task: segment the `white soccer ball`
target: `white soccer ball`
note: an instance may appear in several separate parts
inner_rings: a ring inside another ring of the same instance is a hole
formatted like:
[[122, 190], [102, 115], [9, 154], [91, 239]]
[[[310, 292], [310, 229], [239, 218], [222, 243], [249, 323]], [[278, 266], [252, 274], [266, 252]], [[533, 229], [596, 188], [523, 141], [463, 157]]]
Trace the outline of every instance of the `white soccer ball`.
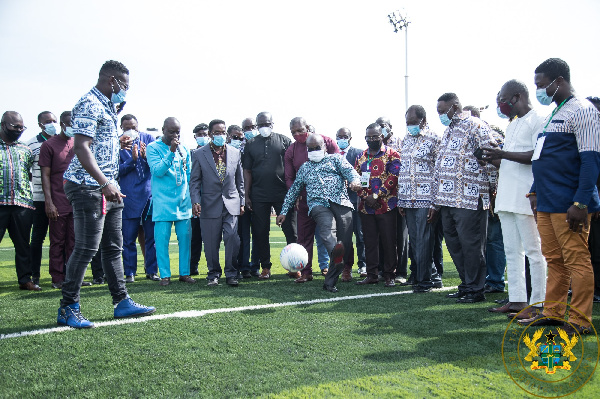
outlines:
[[308, 262], [308, 253], [304, 247], [296, 243], [292, 243], [284, 247], [281, 252], [280, 257], [280, 262], [283, 268], [291, 272], [296, 272], [302, 270], [307, 266]]

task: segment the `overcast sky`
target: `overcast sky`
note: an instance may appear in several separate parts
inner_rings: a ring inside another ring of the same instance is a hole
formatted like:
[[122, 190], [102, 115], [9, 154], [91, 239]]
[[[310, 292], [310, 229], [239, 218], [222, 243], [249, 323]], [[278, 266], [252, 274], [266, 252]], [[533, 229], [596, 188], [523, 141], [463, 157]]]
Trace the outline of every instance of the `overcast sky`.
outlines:
[[[437, 97], [448, 91], [457, 93], [463, 105], [491, 105], [481, 118], [505, 128], [506, 122], [496, 117], [495, 97], [504, 81], [515, 78], [524, 81], [533, 93], [534, 68], [549, 57], [561, 57], [571, 66], [571, 80], [579, 95], [600, 95], [598, 36], [600, 32], [600, 1], [571, 0], [439, 1], [221, 1], [135, 0], [104, 1], [0, 0], [0, 111], [13, 110], [21, 112], [28, 128], [23, 137], [28, 139], [38, 132], [37, 113], [48, 109], [57, 115], [72, 108], [79, 98], [96, 84], [99, 68], [107, 59], [121, 60], [130, 70], [130, 85], [125, 112], [136, 114], [141, 128], [160, 127], [167, 116], [179, 118], [185, 143], [193, 143], [191, 131], [196, 124], [218, 118], [239, 126], [244, 118], [268, 110], [274, 115], [275, 131], [289, 135], [289, 120], [302, 115], [321, 133], [333, 137], [342, 125], [351, 128], [358, 146], [364, 146], [365, 127], [379, 116], [390, 116], [396, 135], [405, 135], [404, 94], [405, 57], [404, 33], [394, 34], [386, 14], [404, 7], [411, 22], [408, 31], [409, 104], [424, 105], [431, 125], [439, 134], [444, 130], [435, 111]], [[534, 106], [547, 114], [552, 108], [539, 106], [533, 94]]]

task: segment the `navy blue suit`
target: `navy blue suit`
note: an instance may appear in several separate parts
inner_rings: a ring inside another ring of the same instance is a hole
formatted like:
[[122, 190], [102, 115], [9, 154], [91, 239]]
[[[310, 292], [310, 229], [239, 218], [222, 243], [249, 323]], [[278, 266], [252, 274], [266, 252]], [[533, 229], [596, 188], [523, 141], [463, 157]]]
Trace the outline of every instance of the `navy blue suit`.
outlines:
[[[131, 150], [121, 149], [120, 153], [119, 168], [119, 183], [121, 187], [121, 192], [125, 195], [122, 216], [123, 248], [123, 261], [124, 271], [126, 276], [134, 275], [137, 270], [137, 253], [136, 242], [139, 226], [143, 226], [145, 237], [145, 268], [146, 274], [156, 274], [158, 270], [154, 236], [154, 224], [151, 217], [148, 213], [151, 200], [151, 173], [147, 160], [140, 156], [134, 161]], [[141, 141], [147, 145], [154, 141], [154, 137], [148, 133], [140, 132], [139, 137], [133, 141], [132, 146], [137, 145], [139, 151]]]

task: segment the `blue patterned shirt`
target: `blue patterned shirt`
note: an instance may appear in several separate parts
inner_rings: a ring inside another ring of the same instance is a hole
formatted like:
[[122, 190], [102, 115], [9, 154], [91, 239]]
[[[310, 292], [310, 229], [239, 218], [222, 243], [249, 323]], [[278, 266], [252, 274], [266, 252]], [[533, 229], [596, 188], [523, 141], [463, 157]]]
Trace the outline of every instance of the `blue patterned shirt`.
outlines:
[[[111, 183], [117, 185], [117, 180], [119, 169], [119, 155], [120, 145], [117, 124], [118, 119], [115, 110], [114, 104], [95, 87], [78, 101], [72, 112], [72, 121], [73, 133], [87, 136], [93, 138], [90, 149], [101, 171]], [[75, 155], [64, 174], [64, 178], [75, 183], [95, 186], [99, 186], [98, 182], [85, 170]]]
[[322, 206], [329, 207], [329, 201], [354, 209], [349, 199], [345, 181], [360, 183], [360, 177], [346, 158], [337, 154], [326, 154], [321, 162], [306, 161], [300, 168], [297, 173], [294, 182], [287, 193], [282, 207], [281, 214], [286, 215], [289, 210], [293, 207], [298, 196], [304, 187], [306, 188], [307, 196], [307, 202], [309, 209], [309, 215], [314, 206]]

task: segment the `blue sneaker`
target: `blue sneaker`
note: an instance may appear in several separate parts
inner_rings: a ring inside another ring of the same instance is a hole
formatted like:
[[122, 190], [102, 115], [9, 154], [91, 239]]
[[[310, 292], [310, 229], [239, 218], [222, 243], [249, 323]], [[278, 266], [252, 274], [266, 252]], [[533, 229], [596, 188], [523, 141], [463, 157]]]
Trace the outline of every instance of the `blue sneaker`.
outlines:
[[58, 310], [57, 324], [79, 329], [84, 328], [90, 328], [94, 327], [94, 323], [93, 323], [88, 320], [82, 315], [80, 311], [80, 307], [79, 303], [75, 303], [64, 307], [60, 307]]
[[144, 316], [152, 314], [156, 311], [156, 307], [149, 307], [141, 305], [136, 303], [128, 296], [127, 297], [114, 306], [114, 318], [123, 318]]

